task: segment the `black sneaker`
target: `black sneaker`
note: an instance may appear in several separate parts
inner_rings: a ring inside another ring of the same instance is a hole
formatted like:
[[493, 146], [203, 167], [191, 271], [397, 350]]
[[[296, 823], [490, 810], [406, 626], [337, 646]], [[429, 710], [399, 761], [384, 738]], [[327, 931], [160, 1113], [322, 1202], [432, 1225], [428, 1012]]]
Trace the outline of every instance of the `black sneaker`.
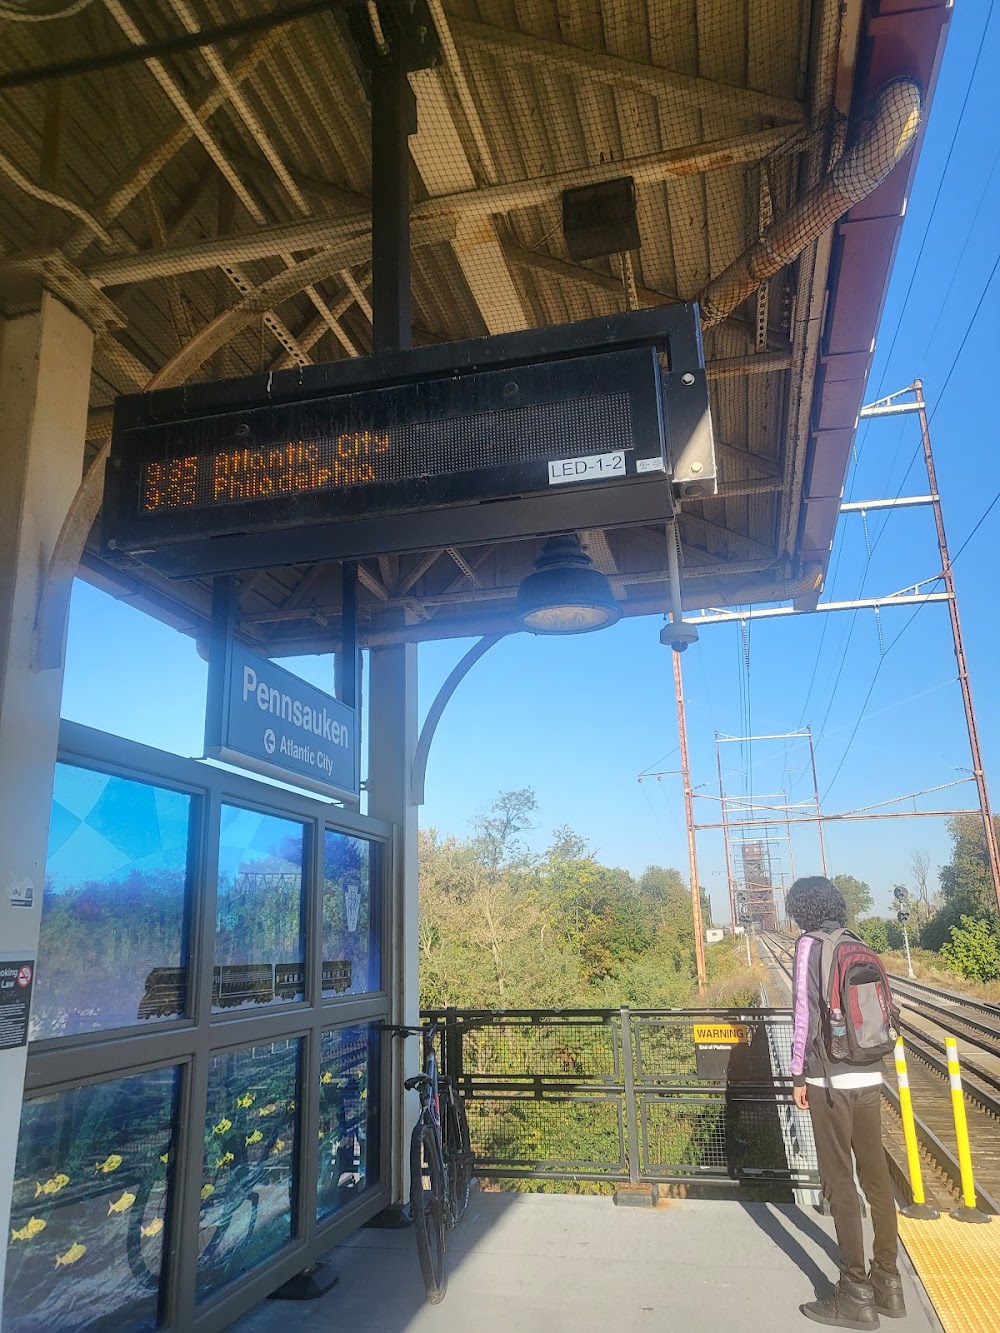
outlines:
[[842, 1276], [831, 1296], [800, 1306], [801, 1313], [814, 1322], [833, 1327], [860, 1330], [879, 1329], [880, 1323], [875, 1302], [874, 1288], [870, 1282], [859, 1283]]
[[869, 1277], [874, 1291], [876, 1307], [880, 1314], [890, 1318], [904, 1318], [906, 1313], [900, 1274], [889, 1274], [872, 1261]]

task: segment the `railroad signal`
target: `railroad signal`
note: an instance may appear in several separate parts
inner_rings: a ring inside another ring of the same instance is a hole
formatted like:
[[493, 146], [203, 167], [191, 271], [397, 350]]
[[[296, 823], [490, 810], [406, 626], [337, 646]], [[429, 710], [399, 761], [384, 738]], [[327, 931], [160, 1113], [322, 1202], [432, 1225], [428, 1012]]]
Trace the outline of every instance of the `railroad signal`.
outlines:
[[897, 921], [904, 925], [909, 919], [910, 915], [909, 911], [901, 910], [897, 912]]

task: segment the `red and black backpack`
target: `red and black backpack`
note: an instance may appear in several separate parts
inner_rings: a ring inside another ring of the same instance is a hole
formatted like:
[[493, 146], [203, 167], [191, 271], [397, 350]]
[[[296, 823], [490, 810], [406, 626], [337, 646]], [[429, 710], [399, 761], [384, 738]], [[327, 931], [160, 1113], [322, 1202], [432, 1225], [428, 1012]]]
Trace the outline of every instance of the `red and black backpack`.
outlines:
[[844, 928], [831, 932], [816, 932], [814, 936], [821, 944], [820, 973], [821, 1031], [826, 1054], [833, 1060], [861, 1064], [876, 1064], [893, 1051], [898, 1034], [900, 1017], [883, 963], [877, 954], [851, 931]]

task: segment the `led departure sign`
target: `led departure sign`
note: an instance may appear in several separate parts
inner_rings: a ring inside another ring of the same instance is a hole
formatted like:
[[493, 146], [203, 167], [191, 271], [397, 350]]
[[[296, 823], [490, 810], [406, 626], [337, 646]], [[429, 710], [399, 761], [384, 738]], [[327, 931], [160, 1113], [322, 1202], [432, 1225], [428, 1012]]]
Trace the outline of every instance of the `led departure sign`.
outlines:
[[[672, 515], [673, 440], [692, 433], [687, 421], [707, 421], [707, 396], [695, 315], [685, 306], [578, 325], [403, 352], [246, 380], [127, 397], [117, 402], [102, 521], [103, 550], [115, 560], [128, 552], [172, 575], [188, 576], [320, 559], [340, 559], [505, 539], [542, 532], [665, 520]], [[580, 467], [580, 459], [621, 458], [615, 469]], [[712, 485], [713, 470], [701, 465], [699, 485]], [[683, 383], [684, 397], [674, 409], [670, 396]], [[683, 333], [685, 356], [674, 353]]]
[[200, 456], [196, 454], [145, 464], [139, 501], [142, 513], [151, 514], [215, 505], [247, 502], [350, 486], [377, 481], [373, 458], [391, 449], [390, 435], [361, 430], [340, 434], [332, 441], [306, 442], [301, 440], [261, 449], [240, 448]]

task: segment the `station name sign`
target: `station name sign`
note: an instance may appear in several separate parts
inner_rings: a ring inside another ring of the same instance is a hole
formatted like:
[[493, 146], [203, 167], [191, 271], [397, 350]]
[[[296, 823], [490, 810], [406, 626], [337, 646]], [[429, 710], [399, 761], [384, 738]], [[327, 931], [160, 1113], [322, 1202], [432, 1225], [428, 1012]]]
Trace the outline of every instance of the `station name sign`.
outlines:
[[[707, 389], [695, 307], [671, 307], [562, 327], [403, 351], [260, 377], [127, 396], [117, 400], [102, 517], [103, 554], [114, 561], [135, 557], [179, 578], [324, 559], [335, 560], [503, 540], [549, 532], [665, 521], [674, 515], [674, 493], [710, 494], [715, 488]], [[684, 473], [693, 442], [703, 455]]]
[[359, 762], [356, 710], [233, 641], [213, 648], [206, 720], [205, 755], [341, 798], [356, 798], [359, 792]]

